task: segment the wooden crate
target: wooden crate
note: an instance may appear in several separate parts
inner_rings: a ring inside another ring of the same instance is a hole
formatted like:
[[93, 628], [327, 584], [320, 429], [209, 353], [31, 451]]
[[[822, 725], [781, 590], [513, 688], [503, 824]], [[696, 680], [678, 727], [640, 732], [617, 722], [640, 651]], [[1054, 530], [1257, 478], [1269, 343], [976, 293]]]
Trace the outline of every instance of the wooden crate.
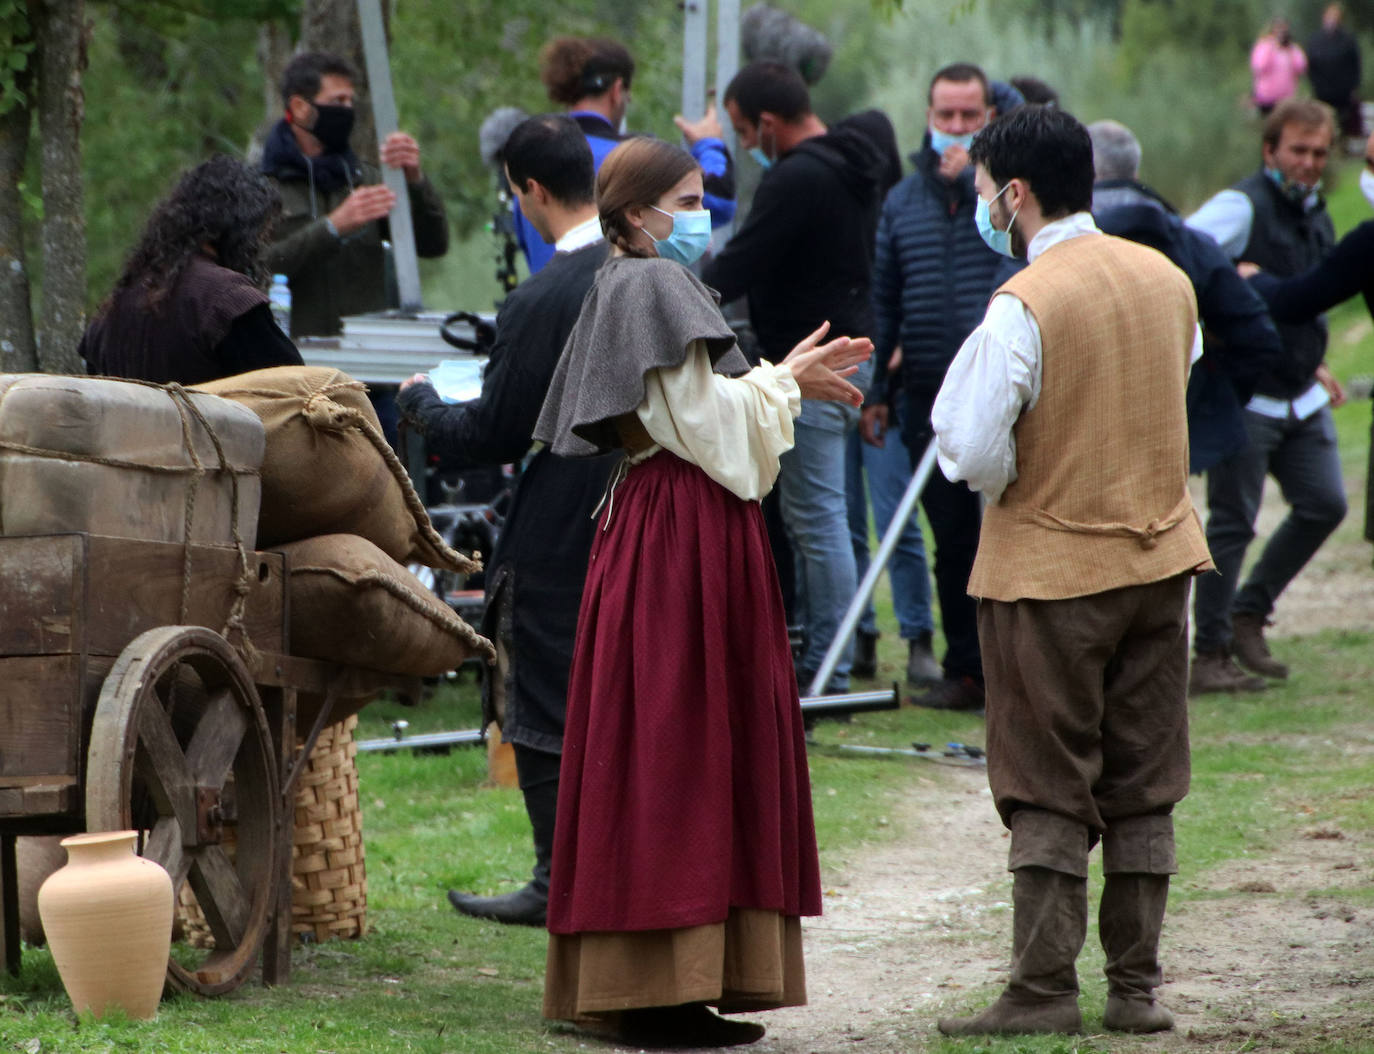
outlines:
[[[144, 630], [180, 623], [186, 550], [183, 545], [76, 533], [0, 539], [0, 691], [0, 820], [80, 815], [85, 753], [93, 713], [103, 679], [120, 652]], [[239, 554], [232, 548], [192, 545], [186, 623], [222, 631], [241, 575]], [[276, 653], [285, 652], [285, 579], [281, 555], [252, 552], [244, 623], [255, 649]]]

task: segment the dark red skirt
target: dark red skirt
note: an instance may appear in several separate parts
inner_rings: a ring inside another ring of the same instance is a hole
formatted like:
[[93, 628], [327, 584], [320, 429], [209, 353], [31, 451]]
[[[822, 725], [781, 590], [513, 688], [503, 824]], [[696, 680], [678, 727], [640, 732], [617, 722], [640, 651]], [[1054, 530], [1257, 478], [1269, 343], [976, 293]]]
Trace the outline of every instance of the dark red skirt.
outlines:
[[697, 467], [663, 451], [631, 469], [617, 489], [592, 548], [572, 661], [547, 925], [555, 933], [665, 929], [723, 922], [731, 907], [768, 909], [794, 916], [820, 914], [821, 896], [803, 726], [776, 572], [759, 504], [737, 499]]

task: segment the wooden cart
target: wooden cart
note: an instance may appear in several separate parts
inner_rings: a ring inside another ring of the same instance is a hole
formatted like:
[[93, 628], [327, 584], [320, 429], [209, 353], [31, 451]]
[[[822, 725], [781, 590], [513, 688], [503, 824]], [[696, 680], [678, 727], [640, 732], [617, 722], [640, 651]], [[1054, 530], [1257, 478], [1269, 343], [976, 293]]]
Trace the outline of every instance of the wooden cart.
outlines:
[[[212, 995], [233, 990], [249, 976], [261, 951], [265, 983], [283, 983], [290, 973], [291, 865], [295, 787], [322, 727], [354, 713], [384, 689], [418, 698], [418, 679], [289, 656], [285, 558], [283, 554], [74, 534], [0, 538], [0, 857], [6, 966], [17, 973], [20, 959], [15, 842], [16, 836], [130, 829], [141, 831], [139, 852], [166, 867], [177, 890], [189, 881], [215, 940], [209, 952], [175, 946], [167, 979], [173, 988]], [[233, 858], [223, 848], [224, 831], [232, 826], [237, 839]]]

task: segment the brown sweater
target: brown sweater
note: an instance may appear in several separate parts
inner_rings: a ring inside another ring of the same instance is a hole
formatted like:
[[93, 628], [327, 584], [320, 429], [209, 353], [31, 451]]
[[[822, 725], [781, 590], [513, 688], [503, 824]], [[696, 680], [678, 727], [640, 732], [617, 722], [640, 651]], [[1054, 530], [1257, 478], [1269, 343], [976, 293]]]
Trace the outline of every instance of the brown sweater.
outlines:
[[986, 512], [969, 587], [971, 595], [1003, 601], [1078, 597], [1208, 569], [1212, 562], [1187, 488], [1188, 456], [1185, 393], [1196, 322], [1196, 305], [1189, 279], [1158, 252], [1115, 237], [1079, 237], [1054, 245], [1001, 288], [1024, 302], [1040, 328], [1042, 348], [1042, 382], [1039, 400], [1015, 424], [1018, 478]]

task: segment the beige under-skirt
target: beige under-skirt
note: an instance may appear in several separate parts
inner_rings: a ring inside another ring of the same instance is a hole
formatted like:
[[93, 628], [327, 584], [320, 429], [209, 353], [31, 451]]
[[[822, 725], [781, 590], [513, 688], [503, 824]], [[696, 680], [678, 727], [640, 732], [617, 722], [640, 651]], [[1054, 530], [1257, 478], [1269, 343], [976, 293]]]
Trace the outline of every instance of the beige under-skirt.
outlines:
[[805, 976], [800, 919], [773, 911], [731, 908], [726, 922], [685, 928], [644, 931], [551, 934], [548, 948], [543, 1017], [588, 1023], [622, 1010], [697, 1002], [710, 1003], [723, 1012], [751, 1011], [806, 1004]]

